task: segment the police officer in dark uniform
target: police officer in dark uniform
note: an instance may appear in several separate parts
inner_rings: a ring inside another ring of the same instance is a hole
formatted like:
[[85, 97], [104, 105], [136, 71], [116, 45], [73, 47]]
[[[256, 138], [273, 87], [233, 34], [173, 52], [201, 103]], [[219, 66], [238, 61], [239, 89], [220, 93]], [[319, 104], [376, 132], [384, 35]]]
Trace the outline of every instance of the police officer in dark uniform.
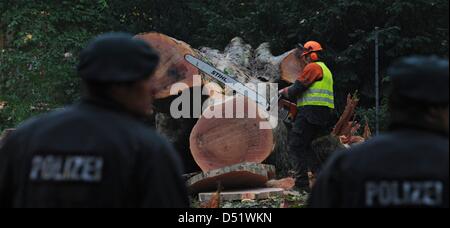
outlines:
[[310, 207], [369, 207], [430, 207], [434, 208], [449, 207], [449, 86], [449, 74], [448, 61], [434, 57], [415, 57], [403, 58], [391, 67], [389, 73], [392, 84], [392, 90], [390, 98], [391, 126], [391, 131], [382, 136], [376, 137], [366, 143], [336, 154], [331, 160], [319, 178], [312, 193], [310, 200]]
[[141, 120], [151, 112], [152, 90], [151, 77], [159, 62], [159, 55], [144, 41], [134, 39], [131, 35], [119, 33], [109, 33], [94, 39], [81, 54], [78, 72], [86, 89], [86, 94], [79, 104], [29, 120], [8, 137], [0, 152], [0, 207], [172, 207], [180, 208], [189, 206], [186, 188], [181, 178], [182, 167], [171, 145], [153, 130], [145, 126]]

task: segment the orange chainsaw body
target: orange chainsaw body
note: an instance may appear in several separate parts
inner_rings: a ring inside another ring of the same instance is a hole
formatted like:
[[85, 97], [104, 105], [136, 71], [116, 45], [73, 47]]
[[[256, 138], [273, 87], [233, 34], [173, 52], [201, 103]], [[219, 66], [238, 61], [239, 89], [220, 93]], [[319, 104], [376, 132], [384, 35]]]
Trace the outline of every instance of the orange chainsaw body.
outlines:
[[280, 110], [289, 112], [288, 113], [288, 115], [284, 117], [282, 117], [284, 121], [287, 121], [294, 122], [296, 117], [298, 113], [297, 105], [296, 104], [284, 99], [280, 99], [278, 103], [279, 109]]

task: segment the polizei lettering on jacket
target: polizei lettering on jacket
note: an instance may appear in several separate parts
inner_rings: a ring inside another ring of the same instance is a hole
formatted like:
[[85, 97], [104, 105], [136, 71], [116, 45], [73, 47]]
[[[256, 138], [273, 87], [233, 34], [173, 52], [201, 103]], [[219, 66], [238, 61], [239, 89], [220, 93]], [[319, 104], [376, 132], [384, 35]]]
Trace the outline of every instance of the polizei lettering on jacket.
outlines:
[[406, 207], [410, 206], [419, 207], [439, 207], [443, 205], [444, 191], [444, 184], [440, 181], [368, 181], [366, 184], [366, 192], [365, 194], [366, 206], [371, 207]]
[[31, 181], [42, 181], [65, 182], [85, 182], [90, 183], [102, 181], [102, 172], [104, 163], [103, 158], [91, 156], [64, 156], [48, 155], [44, 156], [38, 155], [40, 156], [34, 156], [32, 160], [31, 169], [29, 177]]

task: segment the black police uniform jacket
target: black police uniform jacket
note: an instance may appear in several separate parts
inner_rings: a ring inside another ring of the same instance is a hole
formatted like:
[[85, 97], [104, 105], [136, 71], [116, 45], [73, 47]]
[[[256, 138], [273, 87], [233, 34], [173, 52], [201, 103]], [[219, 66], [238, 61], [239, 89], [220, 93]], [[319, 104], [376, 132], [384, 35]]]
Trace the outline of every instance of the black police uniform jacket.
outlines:
[[342, 207], [346, 208], [387, 207], [449, 207], [449, 140], [448, 135], [420, 129], [403, 128], [373, 139], [352, 149], [335, 154], [319, 177], [310, 199], [310, 206], [317, 208]]
[[189, 206], [185, 185], [181, 178], [181, 165], [172, 148], [162, 137], [133, 117], [129, 115], [116, 105], [98, 100], [85, 100], [71, 107], [45, 115], [25, 123], [8, 138], [0, 150], [0, 207], [157, 207], [171, 207], [180, 208]]

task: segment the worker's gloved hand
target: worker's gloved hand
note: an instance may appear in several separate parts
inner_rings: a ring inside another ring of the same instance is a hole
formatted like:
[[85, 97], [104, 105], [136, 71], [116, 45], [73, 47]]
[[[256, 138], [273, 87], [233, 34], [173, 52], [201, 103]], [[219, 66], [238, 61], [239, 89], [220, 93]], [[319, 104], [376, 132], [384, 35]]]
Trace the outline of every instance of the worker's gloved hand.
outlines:
[[279, 90], [279, 97], [282, 98], [287, 98], [289, 97], [288, 92], [289, 87], [285, 88], [281, 90]]

